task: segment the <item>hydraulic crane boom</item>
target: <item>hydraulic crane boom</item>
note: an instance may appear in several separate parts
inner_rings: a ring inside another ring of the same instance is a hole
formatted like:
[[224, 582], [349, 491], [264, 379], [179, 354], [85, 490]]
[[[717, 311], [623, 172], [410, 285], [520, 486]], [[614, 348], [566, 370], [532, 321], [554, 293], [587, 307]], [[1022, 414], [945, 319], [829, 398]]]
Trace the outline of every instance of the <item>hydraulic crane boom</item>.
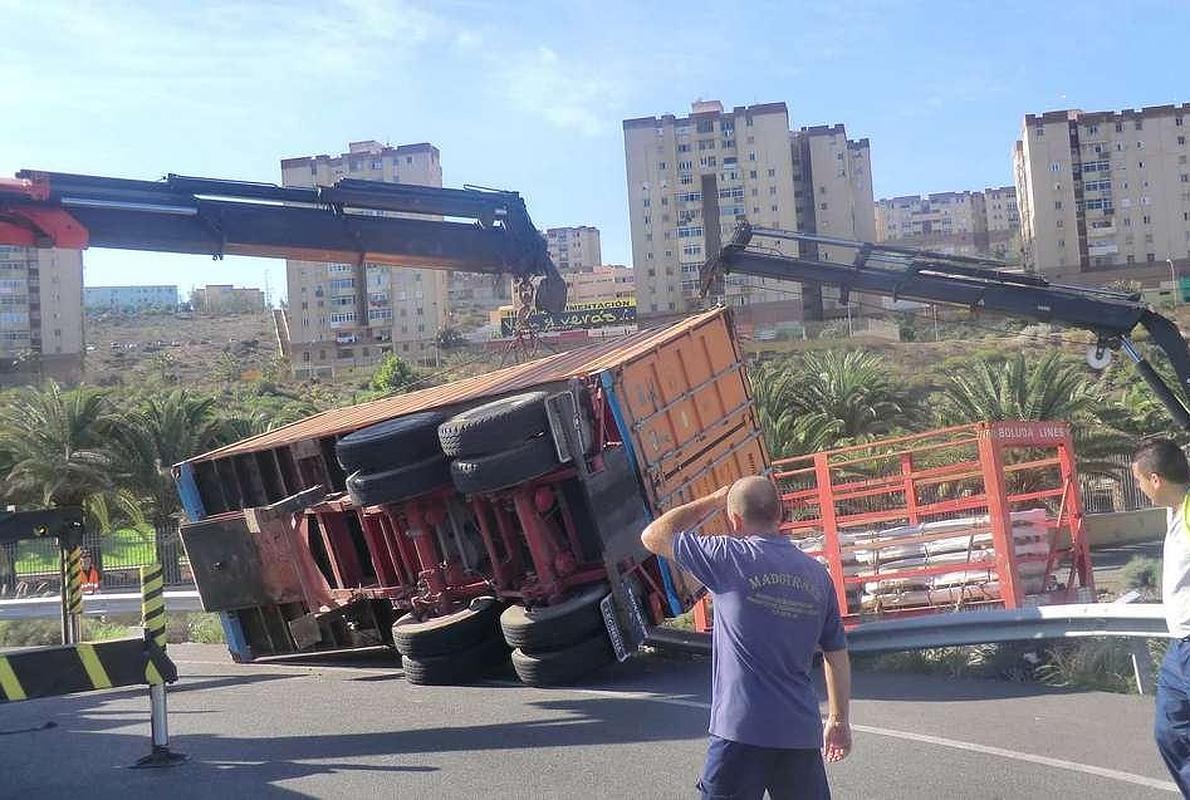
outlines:
[[548, 255], [545, 241], [533, 225], [522, 198], [515, 192], [427, 187], [343, 178], [330, 187], [294, 188], [266, 184], [170, 175], [157, 182], [22, 170], [15, 180], [0, 180], [0, 244], [81, 249], [89, 246], [222, 256], [227, 254], [355, 264], [371, 263], [494, 274], [507, 273], [525, 283], [534, 276], [542, 277], [536, 288], [536, 305], [544, 310], [559, 313], [565, 305], [566, 286]]
[[[955, 305], [1086, 329], [1096, 334], [1096, 349], [1121, 347], [1179, 425], [1190, 430], [1190, 413], [1184, 400], [1169, 387], [1133, 344], [1130, 335], [1138, 324], [1150, 333], [1151, 341], [1168, 356], [1184, 395], [1190, 395], [1190, 351], [1176, 324], [1141, 302], [1137, 296], [1101, 289], [1053, 284], [1038, 276], [1013, 273], [990, 268], [999, 262], [792, 232], [778, 229], [754, 228], [745, 223], [738, 228], [731, 242], [702, 268], [702, 287], [705, 295], [721, 274], [728, 273], [838, 286], [843, 304], [853, 291], [924, 302]], [[755, 241], [759, 239], [797, 241], [800, 251], [850, 254], [851, 261], [789, 255]]]

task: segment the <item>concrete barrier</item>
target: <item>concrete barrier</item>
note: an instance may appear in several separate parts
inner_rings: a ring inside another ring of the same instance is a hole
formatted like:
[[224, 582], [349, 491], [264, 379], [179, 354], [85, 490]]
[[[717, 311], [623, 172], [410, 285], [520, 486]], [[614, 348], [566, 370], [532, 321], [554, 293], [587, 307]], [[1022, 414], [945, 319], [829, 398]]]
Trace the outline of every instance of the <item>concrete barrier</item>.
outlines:
[[1086, 529], [1092, 549], [1137, 543], [1161, 541], [1165, 536], [1167, 528], [1167, 513], [1165, 508], [1146, 508], [1134, 511], [1088, 514], [1085, 518]]

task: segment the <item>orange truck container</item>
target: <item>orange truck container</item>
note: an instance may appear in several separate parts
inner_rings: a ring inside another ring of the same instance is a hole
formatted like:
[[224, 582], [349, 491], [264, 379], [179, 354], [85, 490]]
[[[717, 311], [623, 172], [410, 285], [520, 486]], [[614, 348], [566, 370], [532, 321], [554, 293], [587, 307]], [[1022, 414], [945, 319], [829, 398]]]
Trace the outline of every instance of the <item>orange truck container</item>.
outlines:
[[[327, 412], [188, 460], [174, 469], [186, 516], [182, 537], [205, 610], [221, 612], [229, 648], [237, 661], [275, 654], [378, 644], [394, 644], [405, 658], [407, 678], [443, 683], [477, 674], [444, 665], [464, 661], [446, 644], [465, 641], [474, 658], [508, 658], [528, 683], [554, 683], [576, 672], [576, 658], [592, 664], [628, 654], [642, 641], [648, 625], [690, 609], [700, 586], [642, 548], [638, 534], [653, 516], [742, 476], [763, 473], [769, 464], [728, 310], [718, 309], [676, 323], [427, 389]], [[397, 467], [376, 461], [406, 459], [406, 446], [381, 447], [382, 437], [412, 431], [424, 421], [438, 425], [435, 448], [421, 452], [428, 460]], [[517, 479], [527, 457], [552, 465], [543, 473]], [[497, 613], [504, 641], [494, 645], [470, 629], [490, 631]], [[596, 612], [604, 624], [584, 642], [569, 641], [580, 627], [590, 631]], [[417, 489], [402, 475], [448, 476]], [[525, 413], [538, 421], [527, 435], [514, 429]], [[503, 436], [516, 441], [492, 455], [490, 442]], [[493, 465], [512, 464], [502, 476]], [[476, 439], [476, 420], [487, 426]]]

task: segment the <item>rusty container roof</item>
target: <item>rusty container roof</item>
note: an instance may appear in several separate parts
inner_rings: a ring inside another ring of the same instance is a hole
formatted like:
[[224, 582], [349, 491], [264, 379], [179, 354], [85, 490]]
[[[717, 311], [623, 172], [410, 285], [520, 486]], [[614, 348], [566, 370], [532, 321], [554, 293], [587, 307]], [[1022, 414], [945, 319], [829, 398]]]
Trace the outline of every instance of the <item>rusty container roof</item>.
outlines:
[[301, 441], [345, 434], [395, 417], [517, 391], [536, 386], [592, 374], [627, 363], [663, 344], [725, 314], [727, 309], [719, 308], [692, 316], [672, 325], [648, 330], [503, 368], [492, 372], [420, 390], [346, 407], [331, 409], [304, 419], [189, 459], [188, 463], [220, 459], [230, 456], [272, 449]]

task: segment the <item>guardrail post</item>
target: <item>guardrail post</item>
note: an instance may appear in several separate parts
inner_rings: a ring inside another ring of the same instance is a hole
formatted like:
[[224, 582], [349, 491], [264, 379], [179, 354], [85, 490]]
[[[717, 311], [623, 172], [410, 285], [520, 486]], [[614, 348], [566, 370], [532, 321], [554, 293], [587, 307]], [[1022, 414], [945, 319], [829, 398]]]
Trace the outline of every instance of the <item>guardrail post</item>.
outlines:
[[[174, 766], [186, 759], [184, 754], [171, 751], [169, 747], [166, 688], [164, 679], [150, 659], [146, 665], [145, 676], [150, 686], [151, 724], [151, 752], [137, 761], [132, 768], [158, 768]], [[155, 564], [148, 567], [141, 567], [142, 615], [146, 648], [166, 650], [164, 583], [162, 565]]]
[[1148, 639], [1134, 639], [1131, 643], [1131, 651], [1130, 655], [1133, 667], [1134, 675], [1139, 695], [1154, 695], [1156, 691], [1156, 685], [1152, 660], [1148, 645]]

